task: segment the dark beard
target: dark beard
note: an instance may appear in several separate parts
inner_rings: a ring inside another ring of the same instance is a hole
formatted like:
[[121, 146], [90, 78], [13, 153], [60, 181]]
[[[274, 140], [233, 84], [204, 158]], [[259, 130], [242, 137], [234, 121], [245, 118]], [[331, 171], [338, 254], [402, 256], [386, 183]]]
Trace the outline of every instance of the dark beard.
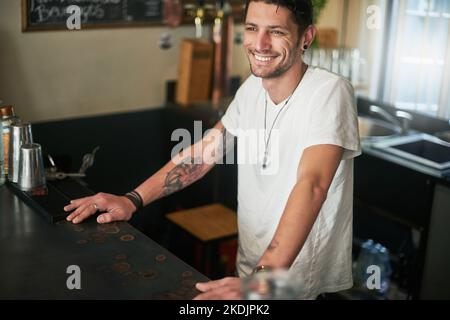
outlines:
[[[279, 66], [279, 67], [269, 74], [263, 77], [256, 74], [255, 73], [252, 67], [252, 65], [250, 61], [250, 57], [248, 57], [248, 59], [250, 66], [251, 73], [255, 76], [264, 79], [274, 79], [279, 77], [285, 73], [287, 71], [294, 65], [295, 57], [291, 56], [291, 60], [287, 63], [284, 65]], [[292, 52], [293, 50], [298, 49], [299, 43], [298, 41], [297, 46], [297, 47], [292, 48]]]
[[253, 71], [252, 64], [249, 62], [251, 72], [254, 76], [259, 77], [265, 79], [274, 79], [279, 77], [285, 73], [292, 65], [288, 66], [282, 66], [274, 70], [274, 71], [267, 75], [263, 77], [258, 75]]

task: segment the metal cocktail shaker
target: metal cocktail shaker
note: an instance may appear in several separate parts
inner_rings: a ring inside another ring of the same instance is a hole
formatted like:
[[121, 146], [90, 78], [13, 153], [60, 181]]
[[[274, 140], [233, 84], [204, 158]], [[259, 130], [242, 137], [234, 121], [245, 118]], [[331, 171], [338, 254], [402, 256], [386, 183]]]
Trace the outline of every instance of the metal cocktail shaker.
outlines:
[[33, 141], [31, 129], [31, 124], [27, 123], [15, 123], [11, 125], [10, 133], [9, 152], [9, 159], [8, 178], [12, 183], [17, 183], [19, 179], [19, 169], [20, 153], [20, 149], [23, 144], [32, 143]]
[[45, 186], [46, 182], [45, 175], [45, 170], [43, 162], [42, 151], [40, 144], [30, 143], [32, 144], [23, 144], [20, 149], [20, 157], [18, 177], [18, 188], [23, 191], [32, 191], [38, 188]]

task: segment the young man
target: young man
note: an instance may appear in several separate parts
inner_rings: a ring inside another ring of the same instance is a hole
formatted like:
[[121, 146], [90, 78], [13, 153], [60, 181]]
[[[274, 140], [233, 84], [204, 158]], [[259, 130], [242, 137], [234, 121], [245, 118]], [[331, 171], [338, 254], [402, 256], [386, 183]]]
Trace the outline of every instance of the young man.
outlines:
[[[307, 66], [302, 60], [302, 54], [311, 44], [315, 36], [315, 29], [312, 25], [312, 6], [310, 0], [249, 0], [246, 9], [244, 47], [248, 57], [252, 74], [240, 88], [223, 118], [215, 127], [218, 131], [207, 136], [199, 143], [203, 148], [190, 147], [135, 190], [142, 198], [145, 204], [184, 188], [200, 178], [209, 171], [223, 154], [223, 147], [213, 143], [218, 137], [231, 142], [230, 134], [238, 137], [239, 152], [252, 147], [247, 140], [249, 131], [262, 131], [263, 139], [256, 142], [256, 162], [240, 161], [238, 173], [238, 211], [239, 245], [237, 263], [239, 278], [228, 278], [196, 285], [201, 293], [196, 299], [232, 299], [240, 297], [241, 278], [270, 268], [288, 268], [291, 275], [301, 282], [299, 298], [313, 299], [322, 293], [344, 290], [352, 286], [351, 260], [352, 232], [353, 158], [360, 154], [357, 116], [352, 87], [347, 81], [338, 76], [323, 70]], [[126, 197], [100, 194], [95, 196], [73, 201], [65, 210], [75, 210], [67, 219], [76, 223], [100, 210], [108, 212], [97, 217], [100, 223], [130, 219], [137, 207]], [[203, 152], [210, 147], [219, 152]]]

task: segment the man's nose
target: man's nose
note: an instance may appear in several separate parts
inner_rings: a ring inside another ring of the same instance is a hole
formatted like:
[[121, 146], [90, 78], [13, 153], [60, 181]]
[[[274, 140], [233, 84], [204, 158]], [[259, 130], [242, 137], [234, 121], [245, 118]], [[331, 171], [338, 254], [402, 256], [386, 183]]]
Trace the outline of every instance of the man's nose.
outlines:
[[271, 41], [270, 36], [267, 32], [263, 31], [259, 31], [261, 32], [258, 32], [256, 39], [255, 49], [260, 52], [267, 51], [265, 50], [270, 50], [271, 46]]

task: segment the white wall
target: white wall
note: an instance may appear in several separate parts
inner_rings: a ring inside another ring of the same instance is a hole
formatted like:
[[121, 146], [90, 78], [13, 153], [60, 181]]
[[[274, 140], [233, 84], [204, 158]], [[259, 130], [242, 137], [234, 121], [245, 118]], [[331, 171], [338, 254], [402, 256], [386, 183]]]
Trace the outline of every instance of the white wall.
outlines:
[[[124, 111], [163, 106], [165, 98], [165, 84], [167, 80], [177, 78], [178, 44], [183, 37], [194, 37], [194, 29], [190, 27], [180, 27], [173, 32], [175, 46], [169, 50], [163, 51], [157, 46], [160, 35], [169, 29], [162, 27], [156, 27], [68, 31], [34, 32], [21, 33], [21, 0], [0, 0], [0, 100], [14, 105], [18, 114], [27, 121], [34, 121], [55, 119], [119, 111]], [[238, 69], [246, 68], [246, 63], [240, 49], [236, 47], [234, 57], [236, 67], [233, 74], [244, 73]]]
[[[180, 39], [194, 36], [194, 27], [181, 27], [173, 31], [175, 47], [167, 51], [161, 50], [157, 45], [160, 35], [169, 29], [162, 27], [127, 28], [73, 31], [21, 32], [21, 0], [0, 0], [0, 100], [15, 106], [17, 112], [24, 120], [31, 121], [49, 120], [142, 109], [163, 106], [165, 99], [165, 85], [167, 80], [176, 79]], [[340, 28], [342, 22], [338, 9], [342, 4], [342, 0], [330, 0], [319, 25], [325, 25]], [[233, 56], [233, 75], [249, 76], [248, 64], [241, 46], [235, 46]], [[236, 30], [243, 30], [240, 25]]]
[[[357, 47], [359, 42], [361, 12], [361, 0], [348, 0], [348, 12], [347, 21], [344, 21], [344, 12], [345, 8], [344, 4], [344, 0], [329, 0], [326, 6], [323, 10], [319, 18], [317, 25], [318, 28], [334, 28], [338, 30], [339, 34], [339, 41], [342, 41], [342, 45], [348, 47]], [[342, 39], [342, 36], [344, 27], [347, 27], [345, 39]]]

